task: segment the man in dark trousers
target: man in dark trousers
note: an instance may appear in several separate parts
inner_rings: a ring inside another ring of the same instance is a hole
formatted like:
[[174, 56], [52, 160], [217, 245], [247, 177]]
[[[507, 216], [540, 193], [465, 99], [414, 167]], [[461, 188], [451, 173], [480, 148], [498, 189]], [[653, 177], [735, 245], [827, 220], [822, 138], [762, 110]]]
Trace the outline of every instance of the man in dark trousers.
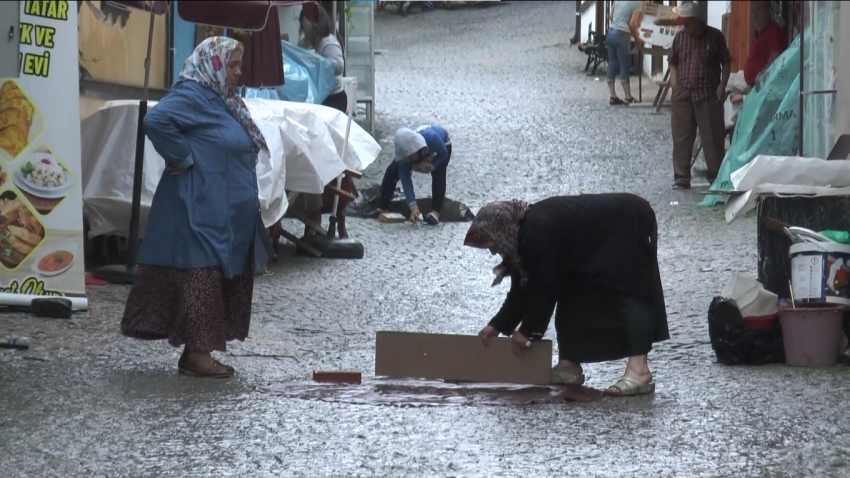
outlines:
[[685, 27], [675, 36], [669, 61], [671, 70], [670, 81], [672, 88], [672, 118], [674, 189], [689, 189], [691, 181], [691, 161], [697, 132], [699, 132], [707, 166], [709, 183], [713, 183], [719, 171], [725, 152], [725, 128], [723, 108], [730, 71], [731, 57], [722, 32], [706, 24], [699, 16], [693, 2], [685, 2], [680, 6], [677, 22]]

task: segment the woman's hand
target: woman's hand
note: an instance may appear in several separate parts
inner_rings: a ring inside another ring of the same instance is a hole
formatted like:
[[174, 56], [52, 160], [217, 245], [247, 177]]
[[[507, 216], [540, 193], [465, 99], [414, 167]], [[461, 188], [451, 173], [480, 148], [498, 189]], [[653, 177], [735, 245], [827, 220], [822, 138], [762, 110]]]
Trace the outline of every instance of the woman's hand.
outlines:
[[172, 166], [166, 165], [165, 169], [172, 175], [178, 175], [182, 174], [186, 172], [186, 169], [176, 167]]
[[422, 220], [422, 217], [419, 208], [415, 205], [411, 210], [410, 220], [414, 222], [418, 222]]
[[487, 325], [478, 334], [481, 339], [484, 346], [488, 345], [490, 339], [498, 336], [498, 332], [493, 326]]
[[512, 349], [515, 355], [519, 356], [523, 356], [525, 351], [530, 348], [531, 342], [523, 334], [518, 331], [516, 331], [512, 334], [511, 339]]

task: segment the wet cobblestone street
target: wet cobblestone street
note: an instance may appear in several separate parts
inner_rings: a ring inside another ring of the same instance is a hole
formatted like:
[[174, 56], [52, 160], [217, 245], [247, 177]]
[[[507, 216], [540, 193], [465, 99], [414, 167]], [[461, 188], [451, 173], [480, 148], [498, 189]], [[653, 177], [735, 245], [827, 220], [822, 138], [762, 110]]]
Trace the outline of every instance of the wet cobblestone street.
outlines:
[[[388, 330], [476, 334], [498, 309], [509, 284], [491, 288], [493, 256], [461, 245], [469, 223], [445, 223], [433, 228], [348, 218], [348, 233], [365, 243], [366, 257], [358, 262], [297, 257], [288, 248], [269, 276], [256, 279], [250, 339], [230, 344], [221, 359], [237, 368], [238, 375], [225, 381], [192, 380], [175, 374], [179, 351], [162, 342], [138, 342], [120, 336], [118, 328], [128, 287], [89, 287], [90, 310], [67, 321], [40, 319], [23, 314], [0, 314], [0, 336], [14, 330], [31, 337], [29, 352], [0, 351], [0, 475], [9, 477], [292, 476], [789, 476], [850, 476], [850, 415], [846, 414], [850, 369], [802, 370], [781, 366], [725, 367], [715, 363], [707, 332], [707, 307], [734, 270], [756, 275], [756, 222], [751, 216], [726, 225], [722, 208], [699, 209], [700, 191], [673, 191], [669, 110], [609, 106], [606, 86], [583, 73], [585, 56], [570, 46], [575, 2], [504, 2], [497, 6], [401, 16], [382, 13], [376, 19], [376, 131], [385, 150], [359, 183], [360, 188], [377, 183], [392, 156], [392, 133], [400, 126], [438, 122], [452, 133], [453, 154], [448, 173], [448, 196], [476, 209], [492, 200], [516, 198], [536, 200], [553, 195], [619, 191], [636, 193], [650, 200], [658, 215], [660, 259], [672, 339], [658, 345], [649, 357], [657, 385], [656, 396], [585, 403], [469, 406], [462, 403], [402, 406], [376, 394], [335, 393], [324, 399], [305, 399], [313, 368], [353, 368], [363, 370], [366, 390], [373, 386], [375, 331]], [[586, 365], [590, 386], [603, 389], [618, 379], [625, 361]], [[430, 193], [430, 178], [415, 180], [419, 196]], [[644, 103], [654, 95], [644, 80]], [[269, 387], [293, 393], [268, 393]]]

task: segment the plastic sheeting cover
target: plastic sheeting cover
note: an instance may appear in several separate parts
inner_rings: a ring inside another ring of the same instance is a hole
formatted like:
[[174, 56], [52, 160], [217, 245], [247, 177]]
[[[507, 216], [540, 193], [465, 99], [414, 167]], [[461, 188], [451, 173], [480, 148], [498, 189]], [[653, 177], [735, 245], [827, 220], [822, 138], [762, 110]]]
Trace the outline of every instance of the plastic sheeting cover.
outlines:
[[[286, 192], [321, 193], [325, 185], [348, 168], [361, 171], [374, 161], [382, 148], [360, 125], [352, 122], [346, 158], [341, 158], [347, 120], [347, 116], [334, 109], [323, 106], [257, 99], [245, 99], [246, 105], [266, 138], [271, 154], [261, 153], [258, 158], [257, 173], [262, 216], [267, 227], [279, 220], [287, 209]], [[138, 101], [123, 100], [108, 102], [98, 111], [82, 121], [82, 173], [84, 212], [89, 222], [91, 235], [113, 234], [127, 237], [131, 205], [138, 106]], [[146, 137], [140, 224], [140, 232], [144, 234], [151, 201], [164, 168], [164, 162]], [[150, 100], [149, 109], [156, 103]]]
[[316, 104], [322, 103], [332, 92], [335, 82], [335, 72], [331, 62], [310, 50], [305, 49], [282, 40], [285, 85], [261, 88], [247, 88], [245, 97]]

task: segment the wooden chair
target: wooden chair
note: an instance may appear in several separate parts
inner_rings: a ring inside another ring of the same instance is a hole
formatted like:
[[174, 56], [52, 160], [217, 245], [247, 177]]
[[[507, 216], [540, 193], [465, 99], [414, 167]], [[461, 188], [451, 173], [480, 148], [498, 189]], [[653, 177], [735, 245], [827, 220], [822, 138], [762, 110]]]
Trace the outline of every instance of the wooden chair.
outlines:
[[[357, 198], [357, 193], [353, 180], [362, 178], [362, 172], [346, 169], [340, 177], [325, 186], [322, 195], [312, 195], [296, 193], [286, 193], [290, 205], [283, 217], [297, 219], [305, 225], [304, 235], [301, 239], [283, 228], [280, 222], [269, 228], [269, 235], [276, 254], [278, 249], [280, 237], [284, 237], [303, 250], [316, 257], [322, 257], [321, 251], [309, 244], [303, 237], [317, 234], [328, 237], [328, 231], [322, 227], [322, 214], [333, 214], [336, 202], [337, 230], [340, 238], [347, 238], [345, 211], [349, 203]], [[347, 150], [350, 128], [357, 101], [357, 85], [356, 78], [350, 77], [343, 77], [343, 83], [348, 99], [347, 107], [348, 123], [345, 139], [346, 143], [343, 149], [343, 156]]]

